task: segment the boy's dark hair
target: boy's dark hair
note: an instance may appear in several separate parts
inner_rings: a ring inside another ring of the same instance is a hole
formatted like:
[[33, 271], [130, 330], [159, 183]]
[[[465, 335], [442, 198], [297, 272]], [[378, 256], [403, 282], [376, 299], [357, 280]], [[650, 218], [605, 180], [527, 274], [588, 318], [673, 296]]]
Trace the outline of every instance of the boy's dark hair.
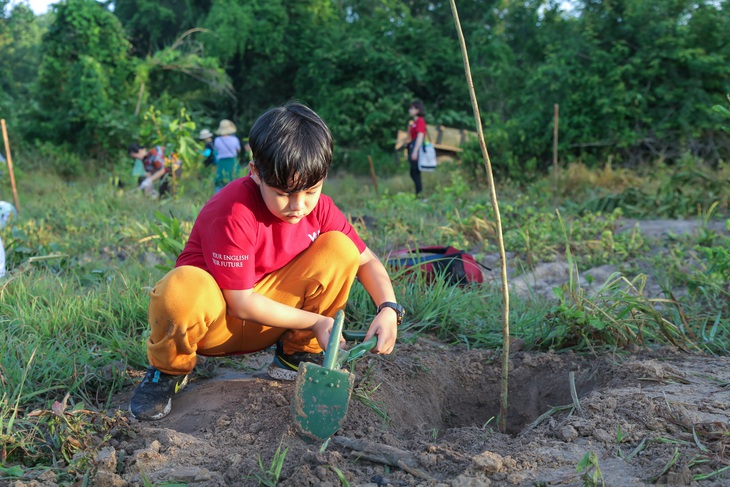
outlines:
[[298, 102], [289, 102], [282, 106], [270, 109], [260, 116], [251, 129], [248, 140], [260, 179], [267, 185], [286, 192], [298, 192], [314, 186], [327, 176], [332, 160], [333, 144], [331, 132], [325, 123], [313, 110]]
[[425, 108], [423, 104], [420, 100], [415, 100], [411, 102], [410, 107], [412, 107], [416, 108], [418, 112], [417, 115], [421, 117], [425, 117]]
[[127, 147], [127, 151], [128, 155], [130, 155], [137, 152], [144, 147], [138, 143], [132, 143]]

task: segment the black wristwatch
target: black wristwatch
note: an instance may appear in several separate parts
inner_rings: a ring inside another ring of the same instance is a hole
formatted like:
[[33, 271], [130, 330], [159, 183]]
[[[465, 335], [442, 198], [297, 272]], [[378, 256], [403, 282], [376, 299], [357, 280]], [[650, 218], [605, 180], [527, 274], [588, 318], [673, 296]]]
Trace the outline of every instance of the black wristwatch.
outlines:
[[397, 303], [393, 302], [384, 302], [378, 306], [376, 314], [378, 314], [385, 308], [389, 308], [393, 309], [396, 313], [397, 317], [397, 325], [401, 325], [405, 312], [404, 307]]

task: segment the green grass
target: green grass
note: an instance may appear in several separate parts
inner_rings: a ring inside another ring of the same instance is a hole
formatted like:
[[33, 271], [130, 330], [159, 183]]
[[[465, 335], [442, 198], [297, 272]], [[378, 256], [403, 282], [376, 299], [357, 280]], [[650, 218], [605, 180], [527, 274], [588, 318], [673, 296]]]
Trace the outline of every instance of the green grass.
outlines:
[[[21, 167], [16, 174], [19, 183], [20, 217], [0, 232], [6, 247], [9, 274], [0, 281], [0, 434], [4, 447], [0, 454], [0, 476], [17, 475], [18, 469], [52, 465], [59, 458], [77, 458], [62, 474], [78, 481], [88, 474], [93, 453], [102, 443], [107, 431], [124, 421], [121, 413], [104, 413], [113, 394], [132, 384], [128, 371], [146, 368], [147, 293], [169, 267], [212, 189], [212, 181], [184, 181], [179, 197], [155, 203], [130, 190], [116, 187], [113, 176], [67, 182], [42, 170], [26, 174]], [[524, 188], [505, 183], [497, 188], [510, 266], [517, 272], [529, 270], [541, 262], [567, 258], [580, 272], [595, 265], [612, 264], [623, 270], [601, 286], [598, 294], [588, 295], [574, 283], [557, 290], [558, 301], [510, 296], [511, 334], [524, 340], [527, 350], [603, 350], [674, 343], [725, 355], [730, 347], [730, 250], [730, 238], [707, 229], [693, 237], [681, 237], [670, 245], [652, 250], [639, 231], [616, 234], [613, 230], [624, 209], [618, 206], [607, 211], [590, 211], [581, 199], [566, 200], [565, 195], [583, 195], [577, 175], [560, 196], [561, 222], [552, 205], [549, 177]], [[370, 179], [335, 173], [324, 187], [352, 220], [371, 248], [385, 260], [393, 250], [415, 245], [450, 245], [470, 251], [478, 258], [497, 253], [494, 218], [486, 188], [471, 187], [457, 164], [448, 164], [425, 176], [426, 200], [415, 199], [407, 174], [380, 180], [378, 196]], [[499, 288], [494, 285], [455, 287], [438, 278], [431, 284], [394, 273], [396, 293], [408, 311], [404, 327], [414, 334], [426, 334], [474, 348], [500, 349], [502, 304]], [[710, 193], [694, 187], [683, 191], [680, 203], [686, 208], [695, 203], [705, 209], [698, 218], [726, 220], [730, 188], [715, 184], [716, 179], [665, 171], [664, 183], [686, 179], [711, 184]], [[348, 328], [366, 327], [376, 308], [360, 285], [354, 286], [346, 312]], [[663, 285], [664, 302], [642, 295], [647, 272]], [[705, 204], [709, 193], [717, 197], [715, 206]]]

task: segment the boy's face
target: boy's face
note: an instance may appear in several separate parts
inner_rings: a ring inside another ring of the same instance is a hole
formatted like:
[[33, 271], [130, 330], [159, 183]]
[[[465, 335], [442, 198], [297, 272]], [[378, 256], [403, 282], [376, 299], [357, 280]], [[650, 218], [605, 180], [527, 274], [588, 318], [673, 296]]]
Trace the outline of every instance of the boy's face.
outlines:
[[298, 223], [314, 210], [320, 198], [324, 180], [320, 181], [315, 185], [302, 191], [294, 192], [288, 192], [267, 185], [260, 179], [254, 163], [250, 163], [251, 174], [254, 180], [259, 186], [264, 201], [269, 211], [282, 221], [292, 224]]

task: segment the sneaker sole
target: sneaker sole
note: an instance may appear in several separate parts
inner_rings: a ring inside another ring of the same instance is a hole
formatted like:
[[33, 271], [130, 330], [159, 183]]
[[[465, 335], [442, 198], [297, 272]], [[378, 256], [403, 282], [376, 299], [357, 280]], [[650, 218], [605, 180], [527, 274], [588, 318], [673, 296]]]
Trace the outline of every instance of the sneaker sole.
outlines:
[[272, 378], [277, 380], [288, 381], [295, 381], [298, 375], [298, 371], [290, 370], [277, 366], [273, 364], [270, 364], [267, 370], [268, 375]]
[[[168, 415], [171, 411], [172, 407], [172, 399], [170, 398], [164, 408], [163, 411], [157, 414], [149, 416], [143, 415], [145, 414], [136, 415], [133, 413], [131, 404], [129, 405], [128, 410], [129, 414], [135, 419], [140, 420], [158, 420], [162, 419]], [[183, 390], [188, 383], [189, 375], [186, 375], [183, 380], [179, 385], [174, 393], [176, 394]]]
[[132, 417], [138, 420], [158, 420], [163, 418], [167, 416], [171, 412], [172, 406], [172, 400], [170, 399], [165, 406], [162, 412], [155, 415], [147, 416], [143, 414], [135, 415], [132, 411], [131, 405], [129, 406], [128, 411]]

